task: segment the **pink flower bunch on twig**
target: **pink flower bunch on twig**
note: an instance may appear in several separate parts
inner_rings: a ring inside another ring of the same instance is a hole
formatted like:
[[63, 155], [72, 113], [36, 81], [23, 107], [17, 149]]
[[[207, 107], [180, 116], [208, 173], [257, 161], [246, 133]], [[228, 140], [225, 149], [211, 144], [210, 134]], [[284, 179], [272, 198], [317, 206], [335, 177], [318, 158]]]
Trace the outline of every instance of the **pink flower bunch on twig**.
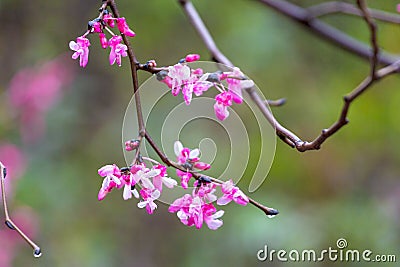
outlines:
[[[98, 34], [101, 46], [104, 48], [110, 47], [109, 61], [110, 65], [117, 63], [118, 67], [122, 65], [122, 57], [127, 57], [127, 46], [121, 43], [122, 41], [122, 35], [133, 37], [136, 35], [129, 27], [124, 17], [116, 18], [113, 17], [104, 4], [100, 10], [100, 15], [96, 18], [88, 22], [88, 30], [81, 36], [77, 37], [76, 41], [70, 41], [69, 44], [70, 49], [74, 51], [72, 58], [75, 59], [79, 59], [79, 63], [81, 67], [85, 67], [88, 62], [90, 41], [86, 38], [90, 34]], [[115, 28], [115, 21], [121, 35], [116, 35], [110, 28]], [[111, 37], [108, 41], [104, 30], [111, 34]]]
[[[241, 69], [235, 67], [230, 71], [225, 72], [219, 71], [212, 73], [204, 73], [203, 69], [199, 68], [195, 69], [191, 69], [187, 63], [199, 60], [200, 56], [196, 54], [190, 54], [173, 66], [169, 66], [166, 70], [162, 70], [156, 74], [158, 80], [164, 83], [171, 89], [171, 93], [176, 97], [181, 91], [186, 105], [190, 105], [193, 95], [200, 96], [212, 87], [214, 87], [220, 93], [214, 97], [216, 101], [214, 106], [214, 110], [217, 118], [222, 121], [226, 119], [229, 115], [228, 107], [232, 106], [232, 101], [238, 104], [243, 103], [242, 90], [244, 89], [254, 87], [254, 82], [246, 77], [240, 70]], [[225, 81], [226, 85], [222, 82]]]

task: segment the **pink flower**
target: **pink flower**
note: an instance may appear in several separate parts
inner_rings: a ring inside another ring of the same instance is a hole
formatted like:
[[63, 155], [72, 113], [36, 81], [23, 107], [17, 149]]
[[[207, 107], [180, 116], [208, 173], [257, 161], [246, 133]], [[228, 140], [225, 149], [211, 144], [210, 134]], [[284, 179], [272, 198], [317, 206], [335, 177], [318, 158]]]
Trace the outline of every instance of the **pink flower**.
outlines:
[[229, 115], [228, 107], [232, 105], [232, 99], [233, 97], [231, 93], [229, 92], [223, 92], [215, 96], [216, 103], [214, 105], [214, 110], [217, 117], [221, 121], [226, 119]]
[[143, 165], [134, 165], [131, 169], [131, 173], [133, 174], [133, 178], [135, 182], [136, 183], [140, 183], [143, 188], [149, 189], [153, 190], [155, 187], [150, 178], [160, 175], [161, 171], [162, 170], [156, 169], [151, 169], [151, 170], [147, 168]]
[[148, 214], [152, 214], [157, 207], [157, 206], [154, 202], [154, 200], [158, 199], [160, 196], [160, 191], [159, 191], [156, 189], [151, 189], [143, 188], [140, 192], [141, 197], [142, 195], [143, 201], [140, 202], [136, 205], [140, 208], [144, 208], [145, 207]]
[[19, 123], [21, 135], [25, 143], [31, 144], [41, 137], [45, 134], [46, 124], [45, 116], [49, 109], [53, 107], [61, 97], [63, 93], [62, 89], [67, 88], [66, 86], [71, 82], [74, 75], [70, 66], [71, 61], [63, 55], [62, 56], [35, 66], [22, 69], [15, 74], [10, 83], [8, 89], [9, 102], [18, 114]]
[[109, 11], [105, 11], [105, 14], [103, 16], [103, 21], [107, 24], [112, 28], [115, 26], [114, 19], [110, 13], [107, 12]]
[[249, 201], [248, 197], [237, 187], [233, 184], [232, 180], [228, 180], [230, 181], [227, 181], [221, 185], [221, 189], [224, 194], [221, 198], [218, 199], [217, 204], [220, 205], [225, 205], [231, 202], [232, 200], [241, 205], [246, 206]]
[[127, 47], [127, 46], [123, 44], [121, 44], [122, 38], [121, 36], [114, 36], [109, 40], [108, 45], [109, 45], [111, 49], [110, 53], [109, 58], [110, 65], [113, 65], [116, 61], [118, 66], [121, 66], [121, 57], [126, 57], [127, 55], [127, 51], [126, 53]]
[[102, 31], [100, 34], [99, 32], [99, 37], [100, 43], [103, 49], [107, 48], [108, 46], [108, 41], [105, 34]]
[[136, 198], [139, 198], [139, 194], [135, 188], [135, 184], [136, 184], [135, 180], [133, 179], [133, 175], [127, 170], [125, 170], [121, 177], [121, 180], [124, 186], [123, 193], [123, 199], [126, 200], [131, 199], [133, 194]]
[[231, 73], [228, 75], [236, 78], [227, 78], [226, 81], [228, 84], [228, 91], [231, 92], [233, 97], [233, 101], [239, 104], [241, 104], [243, 100], [242, 91], [242, 89], [249, 88], [250, 88], [255, 85], [253, 81], [248, 79], [243, 79], [245, 78], [244, 74], [240, 71], [240, 69], [235, 67]]
[[101, 33], [102, 33], [102, 24], [98, 21], [90, 21], [89, 23], [89, 27], [91, 27], [92, 32]]
[[121, 186], [123, 185], [120, 179], [121, 177], [121, 172], [119, 168], [114, 164], [112, 165], [108, 165], [104, 166], [98, 170], [98, 174], [102, 177], [104, 177], [104, 179], [101, 187], [98, 194], [98, 200], [100, 201], [104, 199], [109, 192], [115, 187]]
[[178, 63], [173, 66], [169, 66], [168, 69], [168, 76], [172, 79], [171, 83], [172, 87], [172, 94], [176, 97], [179, 93], [183, 84], [183, 81], [189, 79], [191, 72], [189, 67], [185, 65]]
[[200, 55], [196, 54], [189, 54], [185, 57], [185, 61], [188, 62], [192, 62], [196, 61], [200, 59]]
[[187, 189], [188, 189], [188, 183], [191, 178], [192, 178], [192, 174], [189, 172], [185, 172], [178, 170], [176, 172], [179, 178], [180, 176], [181, 178], [181, 184], [182, 188]]
[[125, 142], [125, 150], [128, 151], [132, 151], [138, 148], [140, 144], [140, 142], [141, 141], [137, 140], [132, 139], [134, 140], [129, 140]]
[[166, 166], [161, 165], [157, 165], [152, 168], [160, 170], [160, 173], [156, 176], [153, 177], [153, 183], [156, 189], [160, 191], [160, 193], [162, 192], [162, 188], [163, 184], [169, 188], [172, 188], [177, 185], [177, 183], [174, 179], [167, 177], [167, 170]]
[[178, 162], [181, 166], [187, 170], [186, 172], [179, 170], [177, 170], [177, 174], [181, 179], [181, 184], [184, 189], [188, 189], [188, 182], [193, 175], [188, 171], [192, 171], [195, 168], [199, 170], [207, 170], [211, 167], [208, 163], [199, 162], [200, 159], [198, 157], [200, 153], [199, 149], [195, 149], [191, 150], [188, 148], [184, 148], [180, 141], [176, 141], [174, 144], [174, 151], [177, 157]]
[[117, 24], [119, 31], [123, 34], [127, 36], [134, 37], [136, 34], [131, 30], [126, 22], [126, 19], [123, 17], [119, 18], [117, 18]]
[[75, 52], [72, 56], [73, 59], [77, 59], [79, 56], [80, 60], [80, 65], [81, 67], [85, 67], [86, 66], [88, 62], [89, 50], [90, 42], [87, 38], [83, 37], [78, 37], [76, 41], [70, 41], [69, 46], [71, 50], [75, 51]]
[[[207, 183], [203, 183], [198, 180], [196, 180], [194, 184], [193, 195], [197, 195], [202, 198], [205, 202], [210, 203], [215, 201], [216, 199], [217, 201], [217, 196], [214, 194], [216, 190], [217, 184], [212, 182]], [[200, 182], [200, 186], [199, 184]]]
[[223, 224], [221, 220], [218, 219], [224, 214], [223, 210], [216, 212], [216, 209], [212, 203], [208, 204], [204, 202], [202, 198], [196, 195], [192, 197], [188, 194], [185, 194], [184, 196], [175, 200], [168, 209], [170, 213], [176, 212], [178, 217], [182, 223], [188, 226], [194, 226], [199, 230], [202, 226], [204, 221], [210, 229], [215, 230]]
[[211, 230], [215, 230], [222, 226], [223, 222], [223, 221], [218, 218], [223, 217], [224, 211], [222, 210], [217, 211], [215, 207], [212, 203], [208, 203], [210, 204], [204, 204], [202, 208], [203, 218], [204, 221]]

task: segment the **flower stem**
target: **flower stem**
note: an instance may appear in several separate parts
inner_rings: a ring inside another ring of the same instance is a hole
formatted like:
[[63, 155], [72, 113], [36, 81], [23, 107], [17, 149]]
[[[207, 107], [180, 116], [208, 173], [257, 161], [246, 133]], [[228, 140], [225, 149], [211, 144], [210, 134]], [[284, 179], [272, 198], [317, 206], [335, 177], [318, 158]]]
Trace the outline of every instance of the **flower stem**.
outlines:
[[0, 161], [0, 171], [1, 179], [0, 177], [1, 183], [2, 201], [3, 206], [5, 215], [5, 223], [10, 230], [14, 230], [33, 248], [34, 252], [33, 252], [35, 257], [40, 257], [41, 255], [41, 251], [40, 247], [29, 238], [12, 220], [9, 215], [8, 207], [7, 205], [6, 198], [5, 185], [6, 169], [4, 165]]

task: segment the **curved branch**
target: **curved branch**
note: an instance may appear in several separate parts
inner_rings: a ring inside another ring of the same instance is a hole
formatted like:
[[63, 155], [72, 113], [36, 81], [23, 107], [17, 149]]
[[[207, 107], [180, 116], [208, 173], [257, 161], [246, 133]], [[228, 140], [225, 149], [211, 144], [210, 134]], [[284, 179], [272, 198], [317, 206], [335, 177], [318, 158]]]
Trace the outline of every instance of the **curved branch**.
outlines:
[[[341, 13], [345, 14], [358, 16], [362, 17], [363, 15], [359, 8], [350, 3], [335, 1], [327, 2], [308, 7], [307, 10], [312, 18], [315, 18], [329, 15], [337, 13]], [[389, 23], [400, 24], [400, 15], [392, 13], [374, 9], [368, 8], [369, 13], [370, 13], [372, 18], [385, 22]]]
[[[256, 0], [259, 2], [269, 7], [291, 19], [301, 25], [314, 34], [347, 51], [366, 59], [370, 59], [372, 57], [372, 53], [370, 47], [335, 28], [315, 18], [312, 12], [311, 12], [305, 8], [303, 8], [284, 0]], [[378, 61], [380, 64], [387, 65], [394, 63], [399, 58], [391, 54], [383, 52], [378, 56]]]
[[[323, 143], [331, 136], [348, 123], [347, 116], [351, 103], [359, 96], [376, 82], [381, 79], [391, 74], [399, 72], [400, 68], [400, 61], [396, 61], [394, 56], [389, 57], [379, 53], [376, 37], [376, 27], [369, 14], [366, 5], [362, 6], [360, 11], [363, 15], [371, 31], [371, 44], [373, 48], [371, 52], [369, 47], [356, 41], [347, 35], [315, 19], [310, 18], [306, 10], [286, 1], [268, 0], [258, 0], [261, 2], [284, 14], [292, 19], [305, 25], [313, 31], [330, 40], [335, 44], [359, 55], [371, 59], [371, 74], [357, 87], [350, 93], [344, 97], [344, 104], [341, 110], [338, 120], [327, 129], [323, 130], [312, 142], [304, 141], [291, 131], [280, 124], [275, 118], [265, 104], [265, 100], [262, 99], [253, 88], [246, 89], [246, 91], [271, 125], [275, 127], [277, 136], [291, 147], [296, 148], [299, 152], [303, 152], [311, 150], [318, 150]], [[215, 60], [221, 63], [232, 66], [230, 62], [222, 53], [216, 45], [208, 30], [204, 25], [197, 11], [189, 0], [179, 0], [183, 10], [191, 23]], [[388, 66], [376, 71], [377, 63], [389, 63]]]

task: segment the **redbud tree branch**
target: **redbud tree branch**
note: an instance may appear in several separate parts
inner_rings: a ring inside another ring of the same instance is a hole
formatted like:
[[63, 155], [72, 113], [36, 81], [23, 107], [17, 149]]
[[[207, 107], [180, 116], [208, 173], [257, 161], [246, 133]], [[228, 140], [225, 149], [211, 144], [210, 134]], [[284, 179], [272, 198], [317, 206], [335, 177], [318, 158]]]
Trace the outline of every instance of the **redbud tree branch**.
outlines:
[[[363, 17], [363, 12], [359, 8], [354, 5], [349, 3], [336, 1], [327, 2], [308, 7], [307, 10], [311, 16], [309, 17], [315, 18], [330, 15], [337, 13], [341, 13], [351, 15], [359, 16]], [[380, 21], [389, 23], [400, 24], [400, 15], [395, 14], [379, 10], [368, 8], [371, 17], [375, 19]]]
[[[338, 119], [329, 128], [325, 129], [311, 142], [304, 141], [291, 131], [283, 126], [278, 122], [265, 104], [265, 100], [263, 100], [253, 88], [245, 89], [250, 97], [258, 107], [270, 124], [275, 127], [277, 136], [281, 138], [284, 142], [302, 152], [310, 150], [318, 150], [325, 141], [348, 123], [347, 115], [352, 102], [376, 82], [383, 78], [400, 71], [400, 64], [399, 59], [385, 52], [380, 52], [377, 41], [377, 29], [373, 18], [376, 17], [389, 19], [386, 13], [379, 13], [370, 11], [364, 1], [359, 1], [359, 12], [366, 22], [371, 33], [370, 46], [364, 44], [354, 39], [348, 35], [318, 20], [314, 15], [318, 10], [316, 6], [309, 10], [298, 6], [283, 0], [257, 0], [260, 2], [299, 23], [318, 36], [330, 42], [335, 45], [361, 57], [369, 59], [371, 66], [371, 74], [366, 78], [354, 89], [349, 94], [344, 97], [344, 103]], [[220, 51], [211, 35], [194, 6], [189, 0], [178, 0], [186, 16], [199, 35], [215, 61], [231, 66], [233, 66], [230, 60]], [[389, 65], [377, 71], [376, 71], [378, 64], [389, 64]]]
[[[179, 164], [168, 159], [164, 153], [159, 147], [153, 140], [150, 135], [146, 130], [144, 122], [142, 110], [141, 105], [141, 101], [138, 83], [137, 70], [143, 70], [147, 71], [151, 73], [156, 73], [165, 68], [155, 68], [151, 67], [147, 64], [140, 64], [137, 60], [133, 49], [131, 44], [128, 39], [125, 35], [121, 34], [124, 42], [127, 47], [127, 51], [130, 63], [132, 81], [134, 94], [139, 127], [139, 141], [141, 141], [143, 137], [147, 140], [156, 153], [166, 165], [182, 171], [187, 172], [188, 170], [184, 168]], [[260, 209], [267, 215], [277, 215], [278, 211], [275, 209], [267, 207], [248, 197], [251, 204]], [[208, 178], [212, 182], [220, 184], [225, 183], [222, 180], [192, 171], [189, 171], [195, 179], [199, 179], [202, 177]], [[120, 17], [119, 12], [115, 0], [108, 0], [107, 2], [115, 18], [116, 17]], [[134, 161], [138, 161], [140, 157], [140, 150], [139, 147], [136, 151], [136, 155]]]
[[34, 253], [33, 251], [35, 257], [40, 257], [41, 255], [41, 251], [40, 247], [29, 238], [13, 221], [10, 216], [7, 204], [5, 186], [6, 171], [6, 167], [0, 162], [0, 184], [2, 196], [2, 204], [4, 209], [5, 217], [5, 222], [6, 226], [12, 230], [14, 230], [31, 246], [34, 251]]

